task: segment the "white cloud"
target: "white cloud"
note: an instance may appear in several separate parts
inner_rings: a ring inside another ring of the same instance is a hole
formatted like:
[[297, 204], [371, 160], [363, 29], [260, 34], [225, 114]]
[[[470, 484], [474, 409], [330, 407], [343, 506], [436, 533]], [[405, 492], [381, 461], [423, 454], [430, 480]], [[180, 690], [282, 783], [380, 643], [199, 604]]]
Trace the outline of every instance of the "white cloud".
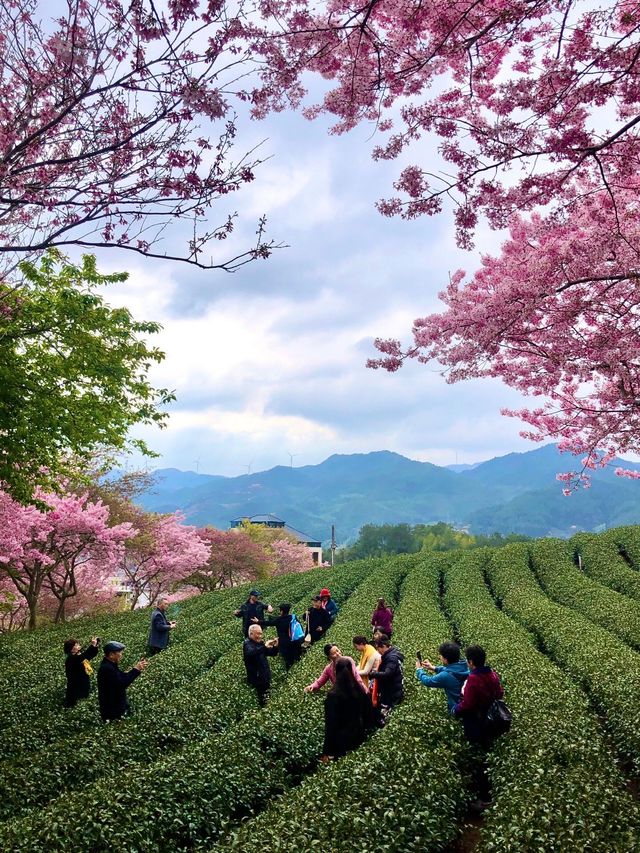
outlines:
[[[200, 472], [236, 475], [288, 463], [293, 452], [296, 465], [317, 463], [331, 454], [387, 449], [438, 464], [475, 461], [533, 446], [518, 438], [518, 423], [498, 415], [502, 405], [517, 406], [520, 398], [497, 382], [447, 385], [435, 367], [412, 364], [393, 376], [366, 370], [364, 361], [374, 354], [373, 337], [397, 337], [408, 343], [414, 318], [439, 309], [436, 293], [446, 285], [448, 273], [460, 267], [472, 271], [479, 257], [461, 252], [455, 245], [449, 214], [413, 222], [383, 219], [374, 209], [374, 200], [391, 193], [391, 180], [399, 165], [370, 162], [365, 133], [327, 138], [322, 125], [305, 122], [298, 116], [284, 116], [251, 133], [270, 137], [263, 153], [276, 155], [257, 170], [255, 181], [231, 199], [243, 215], [236, 234], [223, 246], [226, 256], [249, 243], [257, 216], [268, 213], [270, 232], [292, 245], [267, 261], [249, 265], [233, 275], [135, 259], [128, 284], [111, 289], [111, 302], [126, 304], [138, 318], [163, 322], [164, 329], [153, 342], [167, 353], [166, 362], [152, 370], [155, 384], [175, 389], [178, 396], [167, 430], [144, 429], [137, 431], [164, 456], [157, 465], [193, 468], [197, 459]], [[481, 227], [477, 244], [484, 251], [496, 251], [502, 238]], [[110, 269], [123, 269], [122, 255], [108, 260]]]

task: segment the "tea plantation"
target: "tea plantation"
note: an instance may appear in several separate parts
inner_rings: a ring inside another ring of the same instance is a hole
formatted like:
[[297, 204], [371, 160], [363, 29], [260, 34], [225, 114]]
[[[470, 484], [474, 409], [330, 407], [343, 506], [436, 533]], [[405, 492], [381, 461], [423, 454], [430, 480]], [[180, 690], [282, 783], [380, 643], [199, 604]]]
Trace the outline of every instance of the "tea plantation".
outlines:
[[[125, 670], [145, 653], [149, 611], [106, 616], [0, 638], [0, 850], [4, 853], [107, 853], [269, 851], [492, 851], [592, 851], [596, 853], [640, 853], [640, 550], [640, 528], [628, 527], [572, 539], [513, 544], [502, 549], [375, 559], [275, 579], [262, 586], [265, 601], [290, 601], [301, 614], [313, 593], [328, 583], [341, 611], [328, 636], [351, 655], [353, 634], [367, 634], [376, 599], [383, 596], [395, 607], [394, 642], [405, 654], [406, 700], [361, 748], [336, 763], [322, 766], [323, 696], [303, 694], [303, 687], [319, 674], [325, 662], [320, 642], [286, 673], [279, 657], [271, 660], [273, 682], [269, 704], [262, 710], [244, 678], [241, 623], [232, 612], [246, 597], [248, 586], [199, 596], [182, 603], [170, 649], [153, 658], [128, 693], [135, 713], [119, 724], [101, 724], [95, 693], [72, 709], [63, 710], [64, 672], [62, 641], [72, 634], [85, 644], [93, 634], [126, 643]], [[479, 642], [500, 674], [514, 718], [512, 731], [497, 742], [488, 762], [495, 800], [471, 835], [468, 829], [470, 751], [458, 723], [447, 715], [443, 692], [423, 688], [412, 675], [415, 649], [436, 661], [438, 644], [452, 637], [463, 643]]]

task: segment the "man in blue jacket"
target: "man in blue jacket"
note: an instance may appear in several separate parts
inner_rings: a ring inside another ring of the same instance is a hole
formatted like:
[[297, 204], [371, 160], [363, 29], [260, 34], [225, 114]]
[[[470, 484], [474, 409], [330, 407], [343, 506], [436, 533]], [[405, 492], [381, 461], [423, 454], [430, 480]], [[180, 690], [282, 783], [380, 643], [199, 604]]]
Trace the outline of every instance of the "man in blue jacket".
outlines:
[[148, 640], [149, 652], [149, 656], [153, 656], [166, 648], [168, 644], [170, 631], [178, 624], [174, 621], [169, 621], [166, 616], [166, 612], [168, 605], [166, 599], [160, 599], [157, 603], [152, 615], [150, 631]]
[[[428, 687], [440, 688], [444, 690], [446, 695], [449, 713], [451, 713], [461, 698], [462, 687], [469, 675], [469, 669], [466, 661], [460, 659], [460, 647], [452, 641], [447, 641], [440, 645], [438, 650], [442, 665], [435, 666], [429, 661], [416, 660], [416, 676], [421, 683]], [[426, 673], [433, 673], [431, 676]]]

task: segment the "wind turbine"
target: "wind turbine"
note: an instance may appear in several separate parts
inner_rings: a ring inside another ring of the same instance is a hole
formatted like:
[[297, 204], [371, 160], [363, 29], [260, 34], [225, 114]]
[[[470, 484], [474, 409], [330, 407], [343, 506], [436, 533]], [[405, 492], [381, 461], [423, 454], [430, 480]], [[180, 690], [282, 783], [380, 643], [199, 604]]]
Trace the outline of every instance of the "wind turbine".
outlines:
[[293, 467], [293, 459], [298, 456], [303, 454], [297, 453], [293, 454], [288, 451], [286, 451], [290, 458], [290, 467]]
[[245, 467], [247, 471], [247, 475], [250, 475], [251, 473], [251, 469], [253, 462], [253, 460], [251, 460], [251, 462], [246, 465], [241, 466], [244, 467]]
[[196, 467], [196, 473], [199, 473], [199, 470], [200, 458], [197, 459], [193, 461]]

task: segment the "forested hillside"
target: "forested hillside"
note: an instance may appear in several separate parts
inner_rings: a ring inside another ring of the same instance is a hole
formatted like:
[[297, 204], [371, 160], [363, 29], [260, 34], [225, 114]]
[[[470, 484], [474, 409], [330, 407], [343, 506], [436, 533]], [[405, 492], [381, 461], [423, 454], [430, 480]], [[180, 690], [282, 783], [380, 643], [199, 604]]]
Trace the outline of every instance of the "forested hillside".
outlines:
[[594, 488], [577, 490], [567, 499], [555, 475], [574, 462], [560, 455], [553, 444], [525, 453], [512, 453], [459, 472], [411, 460], [389, 451], [331, 457], [319, 465], [296, 467], [280, 466], [263, 472], [231, 478], [166, 469], [155, 472], [154, 483], [140, 498], [145, 508], [159, 512], [183, 511], [191, 524], [211, 524], [225, 530], [233, 517], [271, 512], [289, 524], [327, 543], [332, 527], [335, 523], [339, 545], [352, 543], [364, 524], [431, 524], [441, 521], [468, 527], [477, 534], [514, 533], [532, 536], [568, 536], [577, 530], [593, 530], [600, 525], [613, 526], [640, 522], [640, 501], [637, 483], [614, 476], [613, 469], [593, 471]]

